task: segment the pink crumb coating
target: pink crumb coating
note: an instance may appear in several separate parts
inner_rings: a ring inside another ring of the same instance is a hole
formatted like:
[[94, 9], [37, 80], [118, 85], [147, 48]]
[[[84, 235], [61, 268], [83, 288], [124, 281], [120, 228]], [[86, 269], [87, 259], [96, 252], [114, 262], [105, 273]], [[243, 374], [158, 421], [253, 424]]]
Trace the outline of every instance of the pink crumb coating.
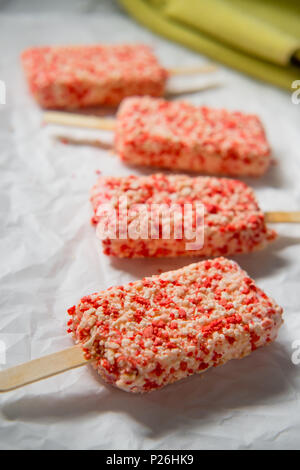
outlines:
[[[109, 204], [115, 208], [120, 198], [126, 196], [128, 203], [128, 225], [135, 222], [138, 216], [134, 211], [135, 204], [145, 204], [149, 212], [154, 204], [162, 204], [171, 205], [175, 203], [182, 207], [186, 204], [202, 203], [205, 209], [204, 220], [204, 244], [202, 248], [193, 250], [187, 250], [187, 244], [190, 240], [186, 240], [184, 229], [182, 228], [183, 237], [175, 240], [173, 235], [174, 219], [163, 215], [160, 219], [159, 230], [160, 235], [158, 239], [151, 238], [151, 232], [149, 228], [149, 239], [122, 239], [117, 232], [116, 237], [107, 237], [102, 240], [104, 253], [111, 256], [135, 258], [140, 257], [169, 257], [202, 255], [207, 256], [231, 255], [250, 252], [261, 249], [276, 238], [276, 232], [266, 226], [264, 215], [259, 207], [253, 191], [244, 183], [240, 181], [226, 178], [208, 177], [191, 177], [183, 175], [174, 175], [154, 174], [149, 176], [101, 177], [91, 191], [91, 201], [94, 213], [92, 221], [95, 225], [105, 217], [105, 213], [100, 212], [102, 204]], [[172, 224], [170, 240], [162, 237], [163, 229], [171, 220]], [[117, 213], [117, 221], [119, 224], [119, 217]]]
[[157, 389], [193, 374], [202, 372], [211, 367], [223, 364], [229, 360], [243, 358], [259, 347], [266, 345], [274, 340], [282, 323], [282, 309], [259, 288], [251, 278], [235, 262], [222, 258], [192, 264], [181, 269], [146, 278], [123, 286], [118, 286], [82, 298], [79, 304], [70, 308], [69, 330], [76, 342], [81, 344], [88, 359], [92, 358], [92, 363], [104, 380], [126, 391], [143, 393]]
[[168, 76], [167, 71], [160, 65], [149, 47], [142, 45], [102, 45], [51, 47], [36, 47], [23, 51], [21, 58], [32, 95], [42, 108], [80, 108], [90, 106], [106, 105], [113, 106], [118, 105], [123, 98], [133, 95], [141, 95], [145, 94], [158, 97], [164, 94], [166, 80]]
[[179, 101], [169, 102], [165, 100], [148, 97], [132, 97], [123, 101], [118, 111], [115, 136], [115, 147], [122, 160], [127, 163], [135, 165], [143, 165], [201, 172], [212, 174], [243, 175], [260, 176], [266, 171], [270, 164], [270, 150], [261, 121], [256, 115], [250, 115], [239, 112], [231, 112], [224, 109], [214, 109], [203, 106], [202, 107]]

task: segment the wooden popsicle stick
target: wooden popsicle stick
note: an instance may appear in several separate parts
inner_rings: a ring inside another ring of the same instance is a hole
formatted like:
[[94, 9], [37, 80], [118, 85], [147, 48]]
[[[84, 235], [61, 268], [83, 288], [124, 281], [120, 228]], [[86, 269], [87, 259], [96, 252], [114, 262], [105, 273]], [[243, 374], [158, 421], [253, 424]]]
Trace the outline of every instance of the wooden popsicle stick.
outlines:
[[43, 117], [45, 123], [49, 123], [61, 125], [73, 126], [78, 127], [98, 129], [107, 130], [114, 130], [115, 120], [110, 118], [102, 118], [94, 116], [90, 116], [72, 113], [57, 111], [49, 111], [44, 113]]
[[191, 75], [201, 73], [210, 73], [216, 71], [218, 68], [216, 64], [207, 64], [203, 65], [193, 66], [188, 66], [176, 67], [167, 69], [170, 75], [174, 76], [179, 75]]
[[74, 346], [62, 351], [45, 356], [11, 368], [1, 371], [0, 372], [0, 393], [10, 391], [21, 387], [61, 373], [87, 364], [91, 362], [85, 359], [83, 351], [80, 346]]
[[105, 150], [112, 150], [113, 148], [113, 143], [105, 142], [99, 139], [95, 139], [79, 138], [69, 136], [57, 135], [55, 139], [64, 144], [76, 145], [81, 146], [83, 145], [90, 146], [98, 148]]
[[166, 97], [171, 97], [178, 96], [186, 94], [194, 93], [214, 88], [221, 86], [221, 82], [210, 82], [212, 83], [199, 84], [191, 86], [176, 88], [167, 88], [165, 93]]
[[265, 215], [265, 219], [267, 223], [300, 223], [300, 211], [289, 212], [285, 212], [275, 211], [273, 212], [266, 212]]

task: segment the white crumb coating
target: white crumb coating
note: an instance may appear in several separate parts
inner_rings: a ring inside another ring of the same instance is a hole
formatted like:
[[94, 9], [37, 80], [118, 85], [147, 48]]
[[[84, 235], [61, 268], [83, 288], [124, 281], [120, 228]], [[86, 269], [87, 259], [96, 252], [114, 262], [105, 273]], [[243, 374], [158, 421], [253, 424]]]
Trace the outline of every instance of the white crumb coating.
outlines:
[[[166, 175], [157, 173], [149, 176], [101, 177], [91, 191], [91, 202], [93, 207], [94, 215], [92, 222], [96, 225], [100, 222], [104, 224], [107, 213], [101, 209], [108, 204], [116, 211], [116, 220], [118, 224], [124, 217], [117, 212], [119, 203], [122, 197], [126, 197], [128, 208], [126, 216], [128, 228], [132, 223], [138, 225], [139, 213], [135, 211], [136, 205], [143, 204], [149, 214], [148, 220], [150, 221], [152, 208], [156, 205], [164, 204], [168, 207], [176, 204], [184, 215], [181, 219], [175, 219], [174, 214], [166, 212], [161, 214], [158, 224], [157, 238], [153, 238], [150, 226], [145, 237], [141, 234], [140, 238], [131, 239], [129, 231], [126, 238], [118, 232], [102, 236], [102, 240], [104, 253], [111, 256], [135, 258], [140, 257], [170, 257], [199, 255], [204, 256], [215, 256], [248, 253], [261, 249], [276, 238], [276, 232], [266, 226], [264, 215], [260, 209], [253, 190], [241, 181], [227, 178], [205, 177], [191, 177], [183, 175]], [[184, 219], [192, 225], [194, 215], [184, 213], [185, 204], [194, 205], [200, 202], [204, 207], [203, 243], [199, 245], [195, 244], [191, 250], [189, 243], [194, 240], [188, 239], [184, 227]], [[180, 225], [181, 237], [176, 237], [174, 228]], [[169, 238], [163, 237], [171, 223]], [[111, 224], [115, 223], [115, 219], [110, 218], [107, 223]]]
[[166, 70], [160, 65], [149, 47], [141, 44], [119, 44], [111, 45], [95, 44], [97, 45], [35, 47], [25, 50], [22, 55], [22, 62], [31, 92], [38, 103], [44, 108], [53, 108], [68, 109], [102, 105], [117, 106], [125, 97], [145, 94], [158, 97], [163, 95], [168, 74]]
[[197, 106], [181, 101], [169, 102], [165, 100], [148, 97], [130, 97], [123, 101], [118, 111], [115, 133], [115, 143], [116, 151], [124, 162], [134, 165], [142, 165], [200, 172], [211, 174], [260, 176], [267, 170], [270, 164], [270, 150], [261, 121], [256, 115]]
[[117, 286], [83, 298], [79, 304], [70, 308], [69, 332], [73, 334], [75, 341], [81, 344], [88, 358], [92, 358], [95, 368], [106, 381], [124, 390], [139, 393], [151, 391], [196, 373], [200, 373], [213, 366], [221, 365], [232, 359], [238, 359], [250, 354], [254, 350], [275, 340], [282, 321], [282, 309], [258, 287], [252, 279], [233, 261], [221, 257], [215, 259], [192, 264], [181, 269], [164, 273], [122, 286]]

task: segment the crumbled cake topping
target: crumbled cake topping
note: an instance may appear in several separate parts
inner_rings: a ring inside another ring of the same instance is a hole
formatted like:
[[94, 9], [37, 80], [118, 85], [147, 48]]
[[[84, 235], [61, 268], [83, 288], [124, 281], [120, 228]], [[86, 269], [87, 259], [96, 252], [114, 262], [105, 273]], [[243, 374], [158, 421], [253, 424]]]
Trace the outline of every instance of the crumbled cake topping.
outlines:
[[[204, 207], [204, 246], [198, 250], [186, 251], [186, 238], [178, 239], [171, 235], [170, 240], [163, 239], [162, 235], [167, 224], [170, 224], [170, 216], [162, 214], [158, 232], [160, 236], [156, 239], [149, 238], [136, 240], [124, 239], [119, 235], [115, 238], [107, 237], [103, 242], [105, 254], [123, 257], [160, 256], [203, 255], [207, 256], [216, 255], [224, 255], [247, 252], [262, 248], [276, 237], [275, 232], [266, 227], [264, 216], [258, 205], [253, 190], [241, 181], [226, 178], [206, 177], [196, 177], [192, 178], [184, 175], [174, 175], [154, 174], [149, 176], [107, 177], [101, 177], [92, 189], [91, 200], [94, 212], [92, 222], [96, 224], [104, 219], [105, 215], [101, 210], [101, 205], [110, 204], [116, 211], [116, 216], [118, 223], [122, 216], [118, 212], [118, 204], [122, 197], [126, 197], [128, 209], [126, 216], [128, 225], [137, 219], [138, 214], [134, 209], [137, 204], [144, 204], [147, 211], [151, 211], [154, 204], [164, 204], [169, 207], [175, 204], [183, 208], [187, 204], [201, 203]], [[172, 235], [175, 230], [169, 230]], [[181, 231], [184, 234], [183, 227]]]
[[270, 149], [260, 119], [255, 115], [197, 106], [181, 101], [169, 102], [165, 100], [148, 97], [132, 97], [123, 101], [118, 111], [115, 142], [117, 151], [123, 160], [129, 163], [195, 171], [233, 175], [259, 175], [265, 172], [270, 163]]
[[214, 260], [197, 263], [178, 270], [165, 273], [121, 286], [117, 286], [83, 298], [78, 306], [68, 310], [71, 317], [69, 323], [70, 329], [75, 339], [82, 344], [88, 358], [93, 358], [95, 366], [105, 379], [123, 389], [135, 392], [143, 392], [155, 389], [191, 374], [203, 371], [209, 367], [219, 365], [230, 359], [242, 357], [258, 347], [275, 339], [278, 329], [282, 322], [281, 315], [282, 309], [260, 289], [255, 284], [237, 264], [224, 258], [218, 258]]
[[22, 55], [22, 61], [31, 91], [39, 103], [44, 107], [57, 107], [66, 108], [90, 106], [102, 104], [109, 105], [117, 105], [125, 97], [135, 94], [148, 94], [154, 96], [162, 96], [168, 74], [165, 69], [161, 67], [149, 47], [142, 45], [103, 45], [81, 46], [51, 47], [37, 47], [26, 50]]

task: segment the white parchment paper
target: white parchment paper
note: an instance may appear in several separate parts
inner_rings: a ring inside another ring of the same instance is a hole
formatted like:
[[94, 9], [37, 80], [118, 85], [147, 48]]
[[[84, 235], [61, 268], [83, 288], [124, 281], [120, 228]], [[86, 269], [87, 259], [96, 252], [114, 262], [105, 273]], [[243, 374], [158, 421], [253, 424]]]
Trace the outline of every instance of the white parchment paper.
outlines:
[[[6, 347], [5, 354], [0, 350], [0, 368], [8, 367], [70, 346], [72, 342], [66, 334], [66, 309], [85, 295], [107, 287], [187, 264], [190, 260], [111, 260], [100, 253], [93, 229], [90, 225], [89, 189], [96, 180], [98, 169], [105, 175], [143, 174], [143, 170], [128, 169], [109, 153], [92, 147], [76, 147], [55, 142], [54, 134], [100, 137], [109, 141], [111, 134], [41, 126], [42, 114], [29, 95], [19, 62], [19, 54], [25, 48], [33, 45], [136, 41], [150, 43], [165, 66], [187, 65], [207, 61], [203, 57], [153, 35], [126, 16], [114, 2], [78, 1], [28, 2], [13, 1], [3, 5], [0, 20], [0, 79], [5, 81], [7, 88], [6, 105], [0, 105], [0, 205], [1, 221], [0, 244], [0, 343]], [[0, 396], [0, 449], [133, 449], [300, 448], [300, 366], [292, 363], [293, 342], [300, 339], [300, 226], [279, 224], [280, 239], [264, 252], [235, 258], [257, 282], [284, 307], [284, 323], [276, 343], [245, 358], [145, 396], [131, 395], [105, 385], [89, 367], [81, 368], [7, 394]], [[300, 105], [292, 104], [290, 94], [257, 82], [222, 67], [216, 76], [224, 84], [220, 88], [186, 97], [194, 103], [258, 113], [264, 122], [277, 164], [262, 179], [246, 181], [255, 187], [263, 210], [300, 210]], [[188, 79], [210, 81], [212, 75]], [[187, 79], [177, 77], [175, 84], [184, 85]]]

